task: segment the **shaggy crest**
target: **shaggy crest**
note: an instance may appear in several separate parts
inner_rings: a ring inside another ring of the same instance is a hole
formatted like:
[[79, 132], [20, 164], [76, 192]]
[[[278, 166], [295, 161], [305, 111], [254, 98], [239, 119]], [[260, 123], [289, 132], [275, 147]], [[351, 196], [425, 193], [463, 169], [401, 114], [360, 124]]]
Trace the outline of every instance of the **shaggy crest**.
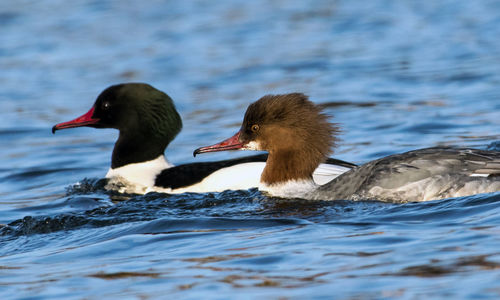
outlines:
[[299, 93], [278, 95], [267, 95], [250, 105], [246, 112], [240, 132], [242, 142], [256, 141], [261, 150], [265, 150], [270, 153], [267, 164], [261, 179], [264, 183], [271, 184], [287, 181], [291, 178], [300, 179], [310, 179], [315, 168], [327, 158], [335, 145], [335, 135], [338, 131], [338, 127], [328, 121], [328, 117], [321, 108], [310, 101], [306, 95]]

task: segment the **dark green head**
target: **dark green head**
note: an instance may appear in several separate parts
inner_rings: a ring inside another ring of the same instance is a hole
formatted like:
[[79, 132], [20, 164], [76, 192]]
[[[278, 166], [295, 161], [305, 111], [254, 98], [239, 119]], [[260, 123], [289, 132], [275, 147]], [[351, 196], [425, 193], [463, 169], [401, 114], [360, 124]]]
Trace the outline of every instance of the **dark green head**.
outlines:
[[107, 128], [115, 128], [120, 130], [121, 134], [141, 134], [172, 141], [182, 128], [182, 122], [172, 100], [168, 95], [161, 91], [156, 89], [150, 85], [142, 83], [128, 83], [111, 86], [104, 90], [98, 97], [94, 105], [94, 117], [101, 119], [96, 127]]

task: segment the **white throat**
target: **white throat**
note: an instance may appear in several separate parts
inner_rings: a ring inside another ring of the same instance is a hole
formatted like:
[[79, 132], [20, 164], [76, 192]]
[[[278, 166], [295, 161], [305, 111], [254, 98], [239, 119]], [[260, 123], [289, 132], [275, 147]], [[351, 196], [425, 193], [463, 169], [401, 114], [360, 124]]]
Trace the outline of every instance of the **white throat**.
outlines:
[[149, 161], [138, 163], [129, 164], [118, 168], [110, 168], [106, 175], [106, 178], [113, 179], [111, 178], [123, 179], [127, 182], [132, 184], [141, 186], [146, 187], [153, 187], [155, 184], [155, 179], [158, 174], [163, 170], [174, 166], [165, 159], [164, 155], [161, 155], [155, 159]]

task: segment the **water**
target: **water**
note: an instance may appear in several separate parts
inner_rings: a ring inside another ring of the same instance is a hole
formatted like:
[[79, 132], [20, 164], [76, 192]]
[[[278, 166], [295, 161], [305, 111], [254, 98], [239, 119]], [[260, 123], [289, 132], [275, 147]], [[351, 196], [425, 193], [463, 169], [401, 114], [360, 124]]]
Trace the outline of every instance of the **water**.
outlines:
[[247, 105], [264, 94], [301, 91], [326, 107], [344, 129], [335, 157], [359, 163], [393, 153], [435, 145], [456, 145], [499, 150], [500, 106], [500, 5], [498, 1], [151, 1], [2, 1], [0, 5], [0, 219], [0, 298], [100, 299], [107, 298], [314, 298], [361, 299], [500, 298], [500, 193], [421, 203], [393, 204], [374, 202], [316, 202], [270, 199], [255, 190], [206, 194], [149, 194], [144, 196], [120, 195], [104, 191], [101, 179], [107, 171], [116, 131], [86, 128], [62, 131], [52, 136], [51, 125], [84, 114], [100, 92], [110, 84], [134, 81], [147, 82], [171, 95], [184, 119], [184, 130], [165, 153], [176, 164], [240, 156], [246, 153], [218, 153], [191, 158], [192, 150], [236, 133]]

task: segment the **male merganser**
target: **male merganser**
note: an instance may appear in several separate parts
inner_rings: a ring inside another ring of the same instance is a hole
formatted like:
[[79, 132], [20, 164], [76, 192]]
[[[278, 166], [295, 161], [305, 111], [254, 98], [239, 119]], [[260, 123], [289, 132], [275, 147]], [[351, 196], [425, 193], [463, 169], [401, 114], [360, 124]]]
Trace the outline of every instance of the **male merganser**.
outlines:
[[322, 186], [318, 186], [312, 179], [312, 171], [326, 158], [335, 142], [336, 126], [330, 123], [320, 107], [309, 101], [307, 96], [299, 93], [280, 95], [266, 95], [248, 107], [241, 128], [236, 135], [218, 144], [197, 149], [193, 154], [229, 150], [255, 150], [266, 151], [270, 154], [261, 177], [260, 189], [278, 197], [294, 197], [315, 200], [334, 200], [338, 199], [355, 200], [367, 199], [398, 202], [421, 201], [500, 191], [500, 152], [461, 148], [441, 147], [422, 149], [394, 155], [372, 161], [348, 171]]
[[[129, 83], [110, 86], [101, 93], [90, 110], [83, 115], [73, 120], [55, 125], [52, 129], [53, 134], [57, 130], [84, 126], [98, 128], [114, 128], [119, 130], [119, 136], [113, 150], [111, 167], [105, 177], [110, 179], [107, 188], [123, 192], [143, 194], [151, 191], [172, 193], [195, 192], [218, 192], [226, 190], [248, 189], [257, 186], [267, 158], [266, 154], [213, 162], [194, 163], [174, 166], [165, 159], [164, 152], [168, 145], [182, 129], [181, 118], [176, 110], [172, 100], [168, 95], [147, 84], [139, 83]], [[327, 182], [338, 175], [352, 168], [353, 164], [330, 158], [326, 163], [317, 168], [314, 175], [318, 183]]]

